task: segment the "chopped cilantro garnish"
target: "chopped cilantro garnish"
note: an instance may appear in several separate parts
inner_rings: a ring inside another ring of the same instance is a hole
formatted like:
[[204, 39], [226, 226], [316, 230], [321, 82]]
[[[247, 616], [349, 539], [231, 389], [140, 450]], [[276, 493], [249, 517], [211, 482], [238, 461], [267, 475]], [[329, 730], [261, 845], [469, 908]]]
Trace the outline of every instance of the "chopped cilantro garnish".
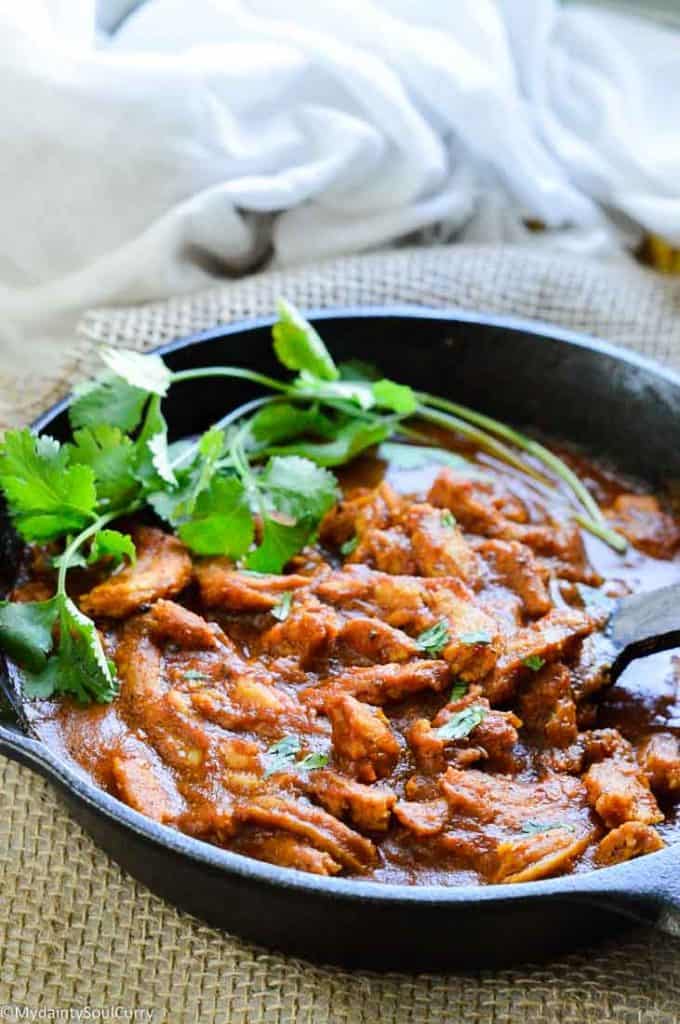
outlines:
[[450, 642], [451, 637], [448, 622], [442, 619], [424, 631], [418, 636], [416, 641], [420, 650], [428, 654], [432, 657], [438, 657]]
[[306, 756], [296, 763], [296, 770], [309, 771], [325, 767], [328, 763], [328, 755], [321, 753], [313, 753]]
[[480, 705], [470, 705], [453, 715], [441, 726], [435, 730], [435, 735], [444, 740], [452, 740], [465, 738], [481, 723], [488, 713], [488, 709]]
[[266, 766], [264, 775], [267, 777], [278, 772], [286, 770], [292, 766], [295, 761], [296, 755], [300, 752], [301, 746], [299, 738], [293, 735], [284, 736], [284, 737], [269, 747], [266, 752]]
[[520, 833], [524, 835], [533, 835], [542, 833], [553, 830], [564, 829], [572, 832], [575, 831], [575, 826], [569, 823], [556, 821], [550, 822], [544, 822], [533, 820], [527, 820], [521, 825]]
[[340, 551], [343, 556], [348, 556], [352, 554], [356, 549], [359, 543], [359, 539], [357, 535], [355, 535], [340, 546]]
[[441, 521], [443, 526], [447, 528], [453, 528], [456, 524], [456, 520], [453, 514], [449, 510], [445, 510], [441, 516]]
[[293, 770], [309, 771], [324, 767], [328, 762], [328, 756], [320, 753], [310, 753], [297, 762], [296, 757], [300, 753], [301, 747], [300, 739], [292, 734], [284, 737], [269, 747], [265, 754], [266, 766], [264, 776], [268, 777], [278, 772]]
[[453, 686], [450, 694], [449, 701], [452, 702], [459, 700], [466, 695], [468, 688], [468, 684], [461, 682], [456, 682]]
[[523, 665], [535, 672], [539, 671], [545, 664], [545, 660], [539, 655], [529, 655], [522, 660]]
[[281, 622], [285, 621], [287, 619], [290, 612], [293, 595], [293, 591], [287, 591], [282, 594], [277, 604], [271, 609], [271, 613], [274, 618]]

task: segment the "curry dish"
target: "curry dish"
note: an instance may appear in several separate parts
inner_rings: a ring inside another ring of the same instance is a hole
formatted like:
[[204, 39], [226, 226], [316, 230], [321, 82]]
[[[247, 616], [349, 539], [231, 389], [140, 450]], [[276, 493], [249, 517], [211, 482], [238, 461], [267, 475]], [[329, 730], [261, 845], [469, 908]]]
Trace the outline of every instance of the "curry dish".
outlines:
[[[631, 543], [626, 556], [614, 556], [565, 514], [564, 499], [465, 443], [470, 472], [437, 459], [406, 467], [366, 453], [340, 472], [344, 496], [324, 515], [316, 541], [292, 558], [279, 575], [244, 571], [226, 557], [200, 557], [146, 515], [124, 524], [134, 538], [138, 560], [108, 573], [101, 565], [72, 571], [68, 589], [82, 612], [93, 618], [122, 685], [113, 703], [83, 706], [66, 696], [28, 704], [35, 729], [52, 746], [73, 758], [100, 786], [152, 819], [229, 850], [302, 871], [409, 883], [480, 884], [525, 881], [609, 865], [659, 849], [675, 837], [675, 800], [680, 793], [679, 711], [673, 658], [633, 666], [613, 689], [607, 688], [610, 653], [604, 630], [610, 599], [680, 579], [678, 523], [662, 502], [609, 471], [580, 460], [577, 468], [611, 523]], [[46, 545], [30, 545], [12, 600], [22, 602], [49, 599], [56, 584]]]

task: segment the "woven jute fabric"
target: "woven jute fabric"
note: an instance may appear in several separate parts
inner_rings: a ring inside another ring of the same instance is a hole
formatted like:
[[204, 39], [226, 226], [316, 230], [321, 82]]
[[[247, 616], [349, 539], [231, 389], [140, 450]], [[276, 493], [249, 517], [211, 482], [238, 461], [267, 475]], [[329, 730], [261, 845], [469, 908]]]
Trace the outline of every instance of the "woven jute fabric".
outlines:
[[[318, 967], [251, 947], [172, 909], [123, 873], [71, 820], [48, 783], [0, 757], [0, 1004], [39, 1009], [153, 1009], [155, 1021], [218, 1021], [227, 1024], [398, 1024], [434, 1022], [584, 1024], [667, 1024], [680, 1020], [680, 943], [648, 930], [623, 935], [608, 945], [550, 963], [494, 972], [437, 975], [373, 974]], [[308, 268], [268, 272], [199, 293], [133, 309], [100, 310], [86, 316], [72, 349], [55, 369], [28, 375], [16, 366], [2, 365], [2, 426], [24, 423], [96, 365], [96, 350], [101, 342], [143, 349], [219, 324], [272, 311], [277, 295], [284, 294], [301, 307], [402, 303], [510, 313], [551, 322], [608, 339], [680, 368], [680, 283], [629, 264], [603, 266], [578, 259], [515, 248], [444, 247], [432, 249], [407, 249], [339, 260]]]

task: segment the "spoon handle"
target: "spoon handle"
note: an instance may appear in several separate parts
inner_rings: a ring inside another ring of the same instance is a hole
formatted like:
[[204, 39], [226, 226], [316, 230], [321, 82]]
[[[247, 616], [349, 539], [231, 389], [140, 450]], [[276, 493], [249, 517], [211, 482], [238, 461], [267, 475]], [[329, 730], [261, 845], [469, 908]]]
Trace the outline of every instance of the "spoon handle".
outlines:
[[608, 634], [617, 652], [612, 668], [612, 678], [616, 678], [632, 660], [680, 645], [680, 584], [675, 584], [646, 593], [629, 596], [620, 601], [610, 620]]

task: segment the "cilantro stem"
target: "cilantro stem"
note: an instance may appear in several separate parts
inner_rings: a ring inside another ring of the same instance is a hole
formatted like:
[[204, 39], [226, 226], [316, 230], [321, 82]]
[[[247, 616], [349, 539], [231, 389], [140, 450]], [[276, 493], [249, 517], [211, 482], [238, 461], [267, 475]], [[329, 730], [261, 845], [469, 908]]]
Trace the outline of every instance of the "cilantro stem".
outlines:
[[200, 367], [176, 372], [171, 375], [171, 383], [176, 383], [210, 377], [227, 377], [248, 380], [273, 390], [285, 393], [289, 392], [290, 386], [283, 382], [262, 374], [242, 368], [234, 367]]
[[295, 388], [290, 388], [289, 395], [290, 400], [296, 400], [316, 402], [344, 413], [355, 419], [361, 419], [367, 422], [372, 423], [382, 419], [380, 415], [363, 408], [352, 400], [331, 397], [318, 394], [313, 391], [307, 391]]
[[66, 595], [66, 577], [71, 559], [85, 542], [111, 521], [123, 515], [132, 513], [142, 506], [142, 501], [137, 501], [120, 509], [103, 514], [77, 535], [67, 546], [60, 560], [57, 582], [57, 593]]
[[[238, 407], [215, 422], [210, 429], [221, 429], [230, 426], [250, 413], [266, 405], [276, 403], [285, 400], [285, 394], [275, 396], [266, 396], [255, 399]], [[178, 456], [169, 463], [173, 471], [185, 464], [190, 463], [199, 449], [200, 442], [199, 438], [180, 452]]]
[[243, 444], [243, 440], [247, 435], [250, 429], [250, 422], [248, 419], [237, 431], [230, 443], [229, 452], [233, 464], [246, 489], [249, 493], [253, 493], [257, 491], [257, 485], [247, 456]]
[[491, 454], [525, 474], [529, 475], [544, 485], [551, 486], [551, 482], [516, 455], [504, 444], [477, 427], [456, 416], [433, 409], [425, 405], [419, 405], [416, 415], [427, 421], [459, 433], [473, 441]]
[[625, 538], [607, 526], [602, 522], [590, 519], [578, 513], [575, 518], [581, 527], [593, 535], [601, 539], [617, 552], [623, 554], [627, 549], [627, 542]]
[[[572, 492], [587, 514], [578, 516], [577, 520], [582, 527], [602, 539], [620, 554], [628, 547], [625, 539], [607, 526], [606, 519], [596, 502], [583, 483], [565, 462], [543, 445], [509, 426], [463, 405], [425, 393], [416, 393], [419, 400], [503, 438], [534, 457], [550, 469]], [[546, 483], [545, 478], [539, 476], [524, 463], [520, 463], [520, 468]]]

